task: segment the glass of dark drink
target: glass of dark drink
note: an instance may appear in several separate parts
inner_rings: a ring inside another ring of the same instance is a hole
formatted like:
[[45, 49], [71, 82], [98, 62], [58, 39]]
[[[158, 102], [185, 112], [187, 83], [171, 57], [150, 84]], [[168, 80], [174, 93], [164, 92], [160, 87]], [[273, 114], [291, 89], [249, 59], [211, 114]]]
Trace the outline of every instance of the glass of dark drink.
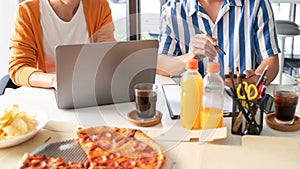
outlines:
[[276, 85], [274, 88], [274, 93], [275, 113], [275, 121], [280, 124], [291, 125], [294, 123], [294, 118], [298, 101], [299, 90], [298, 86], [290, 85]]
[[150, 83], [139, 83], [134, 86], [135, 101], [136, 105], [137, 114], [140, 118], [149, 119], [147, 118], [152, 118], [155, 116], [156, 112], [157, 91], [157, 85]]

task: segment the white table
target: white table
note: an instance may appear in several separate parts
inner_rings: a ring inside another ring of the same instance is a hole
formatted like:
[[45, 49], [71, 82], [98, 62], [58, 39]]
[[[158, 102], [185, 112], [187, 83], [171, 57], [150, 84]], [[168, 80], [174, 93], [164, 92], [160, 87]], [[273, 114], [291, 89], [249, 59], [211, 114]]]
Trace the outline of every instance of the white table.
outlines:
[[300, 0], [270, 0], [271, 3], [300, 3]]
[[[127, 121], [126, 114], [136, 106], [132, 103], [126, 103], [77, 109], [73, 110], [60, 110], [57, 107], [53, 89], [46, 89], [22, 87], [0, 97], [0, 108], [1, 112], [5, 108], [14, 104], [18, 104], [21, 109], [30, 112], [43, 112], [48, 114], [49, 122], [35, 137], [21, 145], [12, 148], [0, 149], [0, 164], [8, 167], [9, 168], [13, 167], [25, 152], [29, 152], [33, 150], [38, 146], [43, 144], [48, 143], [65, 140], [71, 138], [76, 138], [75, 132], [79, 126], [85, 127], [103, 125], [137, 128], [141, 129], [147, 133], [162, 145], [172, 159], [178, 160], [178, 153], [186, 149], [201, 149], [197, 143], [191, 143], [185, 139], [190, 134], [199, 134], [199, 131], [188, 132], [182, 128], [179, 120], [172, 120], [169, 115], [165, 100], [161, 91], [158, 92], [158, 96], [157, 109], [161, 111], [163, 114], [162, 122], [155, 126], [146, 128], [134, 126]], [[225, 118], [224, 121], [223, 126], [227, 127], [227, 138], [210, 142], [207, 144], [222, 145], [241, 145], [241, 136], [231, 134], [230, 130], [231, 120], [230, 118]], [[265, 123], [261, 135], [264, 136], [288, 137], [295, 138], [300, 142], [300, 131], [286, 133], [272, 130]], [[159, 84], [168, 83], [173, 83], [173, 81], [169, 78], [157, 76], [156, 82]], [[299, 104], [298, 103], [297, 113], [300, 114]], [[178, 164], [186, 164], [178, 162]], [[194, 166], [190, 168], [198, 168]]]

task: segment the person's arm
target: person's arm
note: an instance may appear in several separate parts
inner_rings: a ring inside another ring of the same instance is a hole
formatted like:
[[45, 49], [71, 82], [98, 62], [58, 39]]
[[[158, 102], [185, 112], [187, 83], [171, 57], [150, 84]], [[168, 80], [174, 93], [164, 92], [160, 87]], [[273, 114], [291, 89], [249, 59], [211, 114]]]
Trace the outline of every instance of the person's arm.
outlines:
[[29, 78], [29, 82], [32, 87], [36, 87], [49, 88], [56, 88], [57, 86], [56, 78], [56, 74], [52, 73], [46, 73], [38, 71], [32, 73]]
[[21, 86], [31, 86], [29, 82], [30, 75], [38, 71], [43, 72], [46, 70], [45, 68], [43, 52], [42, 47], [42, 29], [39, 23], [39, 5], [38, 1], [31, 1], [33, 2], [24, 3], [20, 4], [14, 20], [14, 23], [10, 38], [9, 49], [11, 58], [9, 62], [9, 66], [8, 71], [11, 79], [16, 85]]
[[180, 56], [176, 57], [168, 55], [160, 54], [159, 56], [158, 54], [157, 67], [157, 74], [165, 76], [175, 76], [180, 75], [183, 71], [184, 73], [185, 68], [185, 64], [182, 59], [179, 58], [183, 56]]
[[93, 33], [92, 38], [94, 39], [91, 41], [96, 42], [108, 42], [115, 41], [114, 32], [115, 29], [114, 24], [112, 17], [111, 9], [108, 2], [106, 1], [101, 1], [97, 2], [99, 6], [94, 6], [94, 4], [90, 2], [91, 3], [88, 4], [93, 6], [89, 9], [86, 10], [92, 10], [90, 15], [91, 18], [88, 19], [88, 23], [93, 22], [92, 25], [95, 25], [96, 29], [97, 30], [94, 30], [94, 26], [89, 26], [91, 27], [93, 31], [90, 33]]
[[[259, 43], [255, 43], [255, 47], [254, 49], [257, 53], [258, 57], [259, 55], [261, 59], [261, 61], [260, 65], [256, 68], [255, 73], [258, 74], [262, 73], [266, 66], [269, 65], [266, 75], [268, 83], [269, 84], [273, 81], [278, 73], [279, 67], [278, 53], [280, 53], [280, 50], [278, 44], [276, 30], [274, 15], [270, 3], [265, 3], [265, 5], [262, 4], [264, 3], [259, 3], [258, 11], [257, 14], [256, 19], [257, 24], [258, 24], [256, 29], [257, 29], [254, 35], [255, 40], [253, 40], [258, 42]], [[265, 17], [260, 17], [264, 15]]]
[[94, 39], [95, 37], [95, 42], [110, 42], [115, 41], [114, 32], [114, 25], [112, 21], [111, 23], [109, 23], [101, 27], [101, 29], [96, 32], [95, 31]]
[[[278, 53], [280, 53], [280, 50], [278, 46], [276, 30], [274, 15], [271, 7], [270, 3], [259, 3], [258, 10], [259, 10], [256, 14], [254, 23], [258, 24], [253, 26], [256, 30], [253, 32], [254, 42], [254, 48], [250, 50], [254, 50], [257, 56], [261, 61], [260, 65], [254, 70], [245, 70], [246, 77], [245, 82], [256, 84], [261, 74], [267, 65], [269, 65], [266, 75], [267, 79], [267, 83], [270, 84], [275, 78], [278, 73], [279, 67]], [[226, 85], [231, 86], [230, 79], [226, 78], [225, 83]]]
[[[200, 60], [205, 57], [214, 58], [216, 55], [216, 51], [214, 47], [217, 43], [217, 40], [205, 34], [198, 34], [193, 37], [189, 37], [190, 41], [185, 43], [185, 40], [180, 38], [181, 36], [174, 26], [174, 23], [179, 23], [180, 20], [178, 20], [180, 16], [174, 16], [171, 11], [177, 10], [175, 1], [174, 3], [166, 4], [162, 7], [161, 20], [160, 26], [159, 41], [159, 53], [157, 65], [157, 73], [161, 75], [168, 76], [173, 76], [180, 75], [185, 69], [185, 62], [190, 59], [194, 58]], [[188, 33], [184, 36], [190, 36]], [[192, 24], [191, 22], [186, 24]], [[180, 24], [176, 25], [180, 27]], [[183, 55], [178, 55], [180, 53]]]
[[214, 59], [217, 54], [217, 51], [214, 46], [218, 43], [216, 38], [212, 38], [210, 35], [206, 34], [197, 34], [194, 38], [193, 36], [189, 45], [189, 53], [178, 56], [174, 56], [162, 54], [161, 53], [158, 57], [157, 70], [157, 74], [159, 74], [165, 76], [173, 76], [180, 75], [185, 69], [185, 62], [186, 62], [191, 59], [196, 59], [201, 60], [206, 57], [211, 58], [209, 59]]
[[265, 76], [267, 77], [268, 84], [270, 84], [276, 77], [278, 73], [279, 69], [279, 61], [277, 53], [276, 55], [272, 56], [271, 56], [268, 58], [264, 59], [255, 71], [255, 74], [260, 75], [263, 71], [268, 64], [268, 69]]
[[[246, 76], [247, 77], [242, 80], [252, 84], [256, 84], [260, 77], [267, 65], [268, 67], [267, 71], [265, 75], [267, 78], [267, 83], [270, 84], [276, 77], [278, 73], [279, 69], [279, 63], [278, 56], [277, 54], [273, 56], [271, 56], [263, 60], [256, 70], [245, 70], [244, 73]], [[225, 85], [231, 87], [232, 87], [232, 82], [230, 78], [226, 78], [225, 81]], [[235, 86], [239, 85], [238, 84], [237, 79], [234, 79]]]

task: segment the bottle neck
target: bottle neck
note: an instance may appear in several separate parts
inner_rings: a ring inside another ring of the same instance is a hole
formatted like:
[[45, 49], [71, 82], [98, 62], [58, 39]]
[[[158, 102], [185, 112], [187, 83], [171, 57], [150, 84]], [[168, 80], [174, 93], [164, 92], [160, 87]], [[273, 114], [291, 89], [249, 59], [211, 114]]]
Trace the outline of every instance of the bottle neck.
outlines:
[[215, 75], [219, 75], [219, 72], [214, 73], [208, 72], [206, 73], [208, 74]]
[[185, 70], [193, 72], [198, 72], [198, 69], [192, 69], [188, 68]]

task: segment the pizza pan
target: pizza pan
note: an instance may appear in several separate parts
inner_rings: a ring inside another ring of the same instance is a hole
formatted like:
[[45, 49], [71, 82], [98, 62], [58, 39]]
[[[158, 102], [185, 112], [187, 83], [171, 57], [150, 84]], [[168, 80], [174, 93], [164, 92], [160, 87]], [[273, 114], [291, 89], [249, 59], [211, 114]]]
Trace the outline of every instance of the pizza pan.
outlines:
[[39, 156], [44, 155], [48, 157], [52, 157], [55, 158], [61, 157], [66, 161], [81, 162], [85, 162], [87, 159], [87, 157], [84, 151], [76, 139], [72, 139], [64, 141], [58, 142], [57, 142], [49, 144], [43, 145], [37, 148], [33, 151], [31, 153]]
[[[87, 157], [84, 151], [81, 147], [77, 140], [78, 139], [71, 139], [69, 140], [47, 144], [37, 147], [36, 149], [31, 152], [31, 154], [37, 155], [39, 156], [44, 155], [48, 157], [56, 158], [60, 157], [64, 159], [64, 161], [83, 162], [87, 161]], [[167, 160], [166, 169], [173, 169], [175, 166], [175, 162], [172, 160], [167, 156]]]

